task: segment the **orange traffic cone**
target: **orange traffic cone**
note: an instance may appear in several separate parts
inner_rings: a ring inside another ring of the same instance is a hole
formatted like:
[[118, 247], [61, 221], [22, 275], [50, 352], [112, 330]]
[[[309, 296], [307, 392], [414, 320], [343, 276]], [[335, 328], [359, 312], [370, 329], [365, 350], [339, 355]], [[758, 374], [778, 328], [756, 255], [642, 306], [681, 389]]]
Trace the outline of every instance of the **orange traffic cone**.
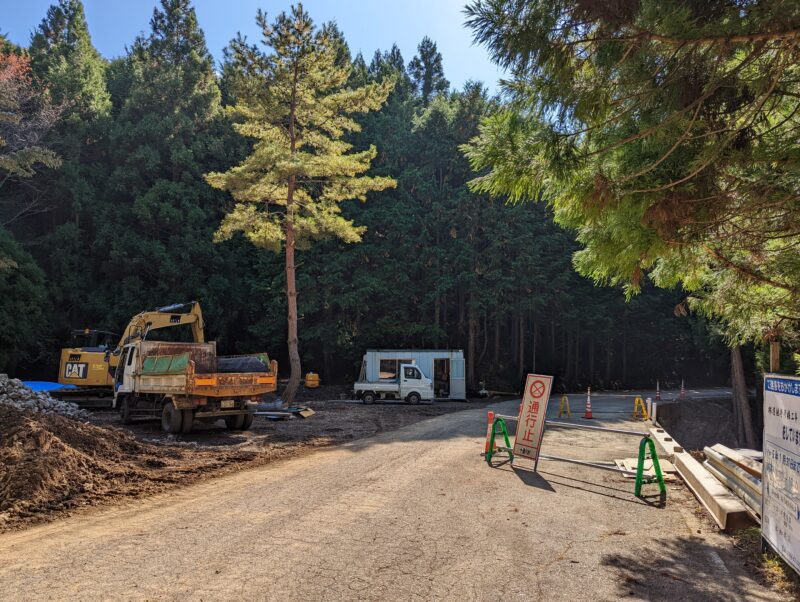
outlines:
[[591, 389], [589, 386], [587, 389], [587, 397], [585, 409], [585, 412], [583, 416], [584, 419], [593, 419], [591, 404]]
[[[489, 444], [493, 428], [494, 416], [494, 412], [490, 410], [488, 413], [488, 423], [487, 432], [484, 450], [484, 454], [487, 454], [489, 451]], [[493, 451], [497, 451], [497, 446], [495, 441], [493, 448]]]
[[681, 400], [685, 400], [686, 398], [686, 393], [684, 384], [684, 380], [682, 378], [680, 393], [680, 398]]
[[657, 402], [661, 400], [660, 385], [658, 380], [657, 381], [657, 385], [655, 398]]

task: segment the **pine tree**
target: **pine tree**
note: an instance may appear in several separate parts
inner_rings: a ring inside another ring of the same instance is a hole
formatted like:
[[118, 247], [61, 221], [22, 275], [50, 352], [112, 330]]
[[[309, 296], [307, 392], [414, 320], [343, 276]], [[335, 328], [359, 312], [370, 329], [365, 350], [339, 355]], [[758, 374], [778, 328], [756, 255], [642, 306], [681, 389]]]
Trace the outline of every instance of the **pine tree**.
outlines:
[[365, 200], [369, 192], [382, 190], [395, 185], [391, 178], [358, 176], [368, 170], [377, 150], [373, 147], [361, 152], [350, 152], [353, 147], [342, 139], [346, 133], [357, 131], [359, 126], [349, 115], [380, 109], [391, 89], [391, 83], [371, 84], [354, 89], [346, 87], [352, 69], [340, 61], [341, 42], [326, 28], [316, 32], [312, 21], [300, 4], [288, 13], [281, 13], [271, 26], [261, 10], [256, 17], [269, 52], [261, 51], [240, 37], [232, 43], [232, 60], [244, 75], [234, 111], [244, 120], [235, 127], [239, 133], [255, 140], [253, 152], [242, 163], [226, 172], [212, 172], [205, 177], [211, 186], [230, 191], [236, 203], [220, 226], [216, 239], [225, 240], [240, 230], [254, 245], [277, 251], [284, 249], [288, 322], [288, 344], [291, 374], [285, 396], [288, 403], [293, 403], [300, 380], [301, 370], [297, 330], [297, 293], [295, 275], [295, 250], [308, 245], [315, 239], [332, 236], [347, 242], [359, 242], [363, 229], [341, 215], [339, 203], [349, 199]]
[[408, 71], [424, 106], [428, 105], [434, 96], [447, 92], [450, 84], [444, 75], [441, 53], [438, 51], [436, 43], [426, 36], [418, 46], [418, 53], [411, 61], [408, 66]]

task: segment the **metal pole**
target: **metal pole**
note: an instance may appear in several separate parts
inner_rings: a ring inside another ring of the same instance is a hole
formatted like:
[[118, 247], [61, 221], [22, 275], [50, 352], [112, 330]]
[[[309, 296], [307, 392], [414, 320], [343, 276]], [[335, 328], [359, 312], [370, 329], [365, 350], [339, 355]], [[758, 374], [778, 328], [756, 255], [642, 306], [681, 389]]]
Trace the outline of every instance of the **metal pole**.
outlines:
[[566, 423], [550, 420], [546, 420], [546, 424], [549, 426], [578, 429], [603, 431], [635, 436], [642, 437], [650, 437], [649, 433], [642, 432], [623, 429], [618, 429], [607, 427], [602, 427], [576, 424]]
[[539, 458], [547, 460], [567, 462], [606, 470], [625, 474], [633, 476], [637, 474], [635, 471], [630, 471], [613, 466], [600, 464], [587, 461], [583, 461], [564, 457], [540, 454]]

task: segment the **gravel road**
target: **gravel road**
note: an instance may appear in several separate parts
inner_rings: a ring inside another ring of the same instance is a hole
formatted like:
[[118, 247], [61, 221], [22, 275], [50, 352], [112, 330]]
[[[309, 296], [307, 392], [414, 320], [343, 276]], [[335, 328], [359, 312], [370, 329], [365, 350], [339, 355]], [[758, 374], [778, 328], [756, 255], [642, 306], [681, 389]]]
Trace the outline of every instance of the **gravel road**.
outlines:
[[[41, 600], [415, 600], [614, 600], [624, 597], [653, 600], [781, 600], [744, 573], [728, 539], [710, 529], [694, 499], [678, 485], [670, 485], [668, 506], [662, 509], [634, 498], [632, 481], [613, 473], [543, 460], [539, 476], [502, 466], [491, 470], [480, 457], [485, 431], [485, 410], [477, 408], [429, 419], [391, 432], [191, 486], [184, 489], [0, 537], [0, 599]], [[638, 442], [624, 436], [552, 429], [546, 433], [543, 452], [603, 460], [633, 456]], [[498, 411], [514, 412], [516, 401], [496, 405]]]

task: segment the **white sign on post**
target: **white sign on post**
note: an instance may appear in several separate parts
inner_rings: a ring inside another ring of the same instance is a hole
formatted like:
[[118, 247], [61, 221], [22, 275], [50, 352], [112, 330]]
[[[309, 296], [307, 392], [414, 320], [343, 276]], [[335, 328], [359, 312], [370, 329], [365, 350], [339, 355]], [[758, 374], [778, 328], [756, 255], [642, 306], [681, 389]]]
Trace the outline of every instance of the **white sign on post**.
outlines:
[[517, 428], [513, 450], [514, 456], [533, 460], [535, 464], [538, 459], [545, 423], [545, 419], [550, 395], [553, 377], [544, 375], [531, 374], [527, 376], [524, 394], [517, 423]]
[[779, 555], [796, 571], [800, 572], [800, 378], [787, 376], [765, 375], [764, 388], [764, 426], [762, 504], [762, 536]]

